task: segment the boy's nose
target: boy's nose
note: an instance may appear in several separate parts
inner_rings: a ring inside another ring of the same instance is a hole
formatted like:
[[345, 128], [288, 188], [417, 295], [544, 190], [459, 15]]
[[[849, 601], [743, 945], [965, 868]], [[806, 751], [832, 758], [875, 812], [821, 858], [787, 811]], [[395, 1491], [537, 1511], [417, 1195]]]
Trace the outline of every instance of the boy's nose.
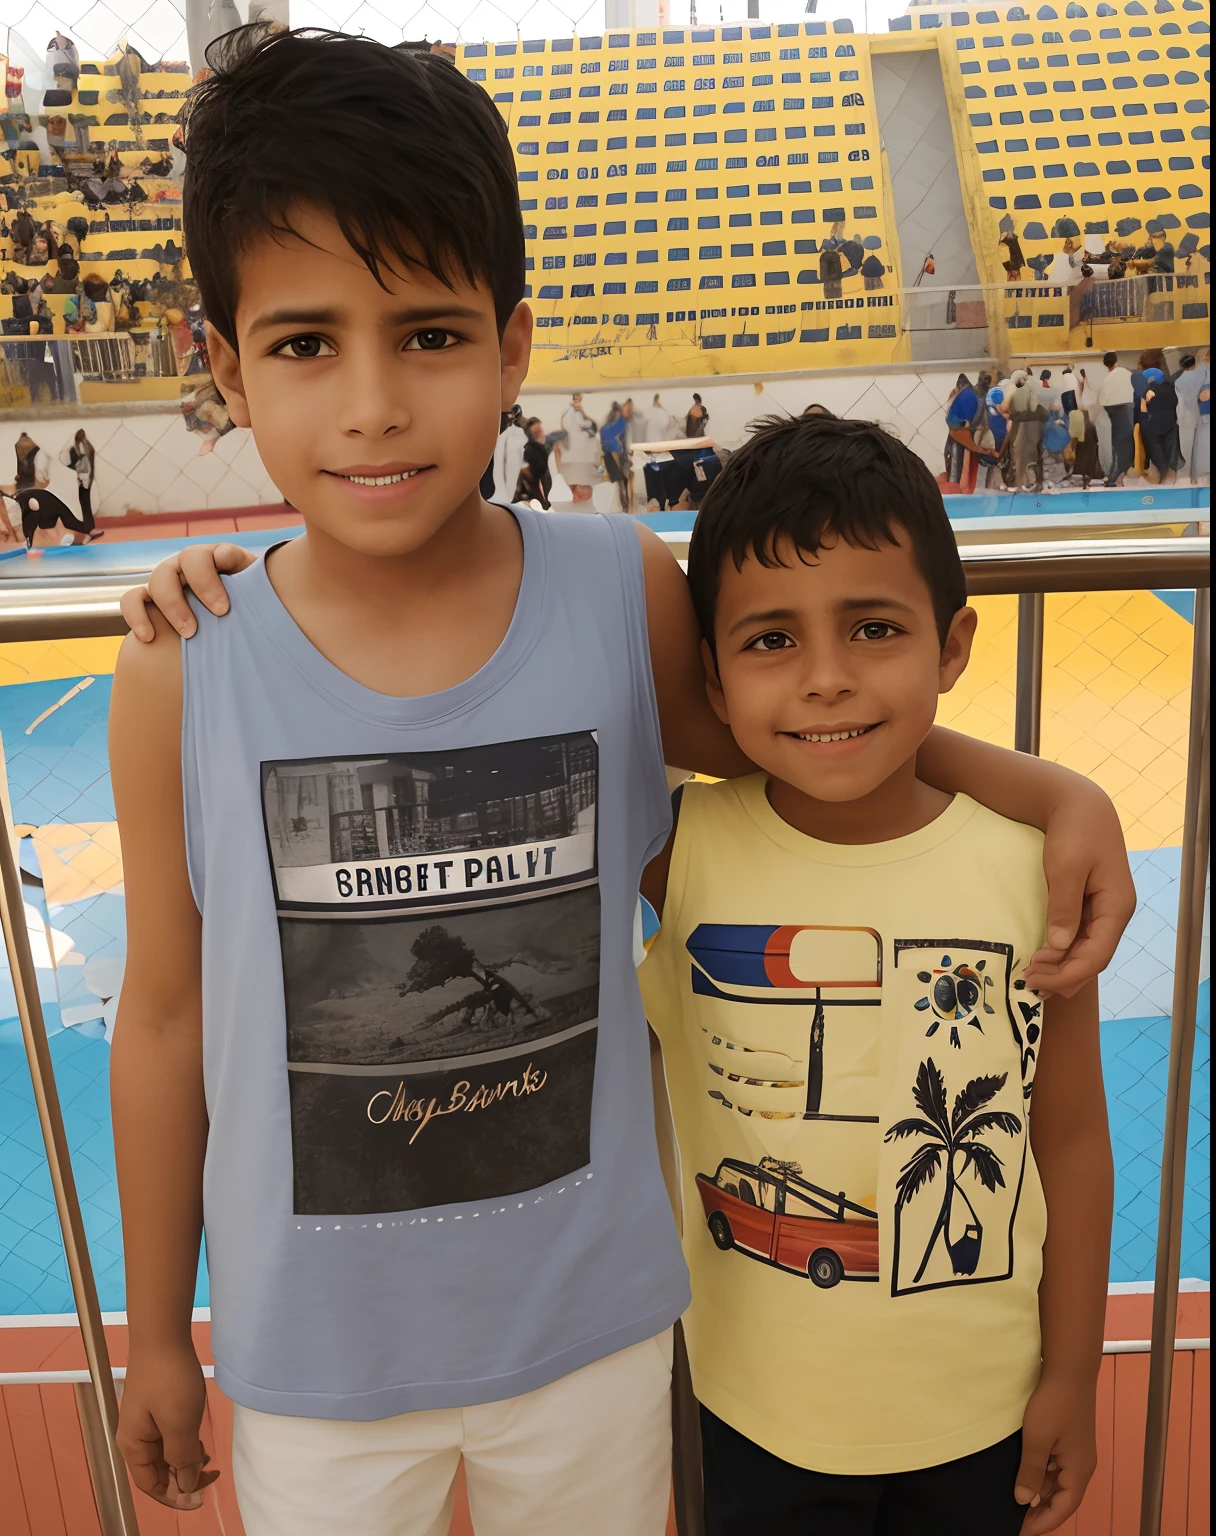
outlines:
[[799, 691], [802, 697], [832, 700], [847, 697], [855, 692], [855, 680], [844, 656], [834, 650], [810, 654], [801, 674]]
[[344, 433], [369, 439], [390, 436], [407, 428], [411, 421], [411, 412], [400, 386], [399, 369], [381, 363], [375, 359], [367, 359], [352, 366], [343, 386], [337, 424]]

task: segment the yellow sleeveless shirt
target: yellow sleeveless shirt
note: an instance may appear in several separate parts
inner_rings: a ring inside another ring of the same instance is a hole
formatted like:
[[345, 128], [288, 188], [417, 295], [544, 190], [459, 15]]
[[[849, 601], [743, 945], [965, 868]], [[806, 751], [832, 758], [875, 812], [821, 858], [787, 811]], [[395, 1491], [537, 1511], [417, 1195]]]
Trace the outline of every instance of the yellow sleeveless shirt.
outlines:
[[640, 973], [647, 1015], [661, 1042], [681, 1163], [684, 1244], [694, 1295], [685, 1325], [696, 1397], [711, 1411], [784, 1461], [833, 1474], [890, 1473], [938, 1465], [992, 1445], [1018, 1429], [1041, 1365], [1037, 1295], [1047, 1212], [1029, 1141], [1028, 1118], [1043, 1006], [1021, 979], [1046, 925], [1041, 834], [959, 795], [933, 823], [906, 837], [874, 845], [831, 845], [798, 833], [770, 808], [764, 776], [684, 787], [662, 924]]

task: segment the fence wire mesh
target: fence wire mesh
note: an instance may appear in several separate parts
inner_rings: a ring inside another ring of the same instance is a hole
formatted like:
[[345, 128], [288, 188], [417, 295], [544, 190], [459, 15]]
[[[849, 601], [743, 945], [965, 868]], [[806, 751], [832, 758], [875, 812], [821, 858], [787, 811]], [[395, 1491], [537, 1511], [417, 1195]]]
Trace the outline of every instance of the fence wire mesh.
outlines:
[[[1056, 596], [1047, 601], [1042, 752], [1094, 777], [1117, 801], [1133, 856], [1138, 909], [1102, 987], [1103, 1049], [1119, 1178], [1111, 1279], [1145, 1282], [1153, 1271], [1178, 888], [1190, 657], [1190, 617], [1184, 594], [1135, 593]], [[26, 906], [55, 1064], [103, 1307], [116, 1311], [125, 1304], [108, 1103], [108, 1053], [125, 948], [121, 866], [104, 743], [115, 641], [63, 641], [0, 646], [1, 787], [20, 839]], [[71, 1294], [9, 981], [0, 961], [0, 1314], [69, 1312]], [[209, 0], [188, 17], [188, 0], [55, 0], [54, 5], [8, 0], [0, 31], [9, 59], [42, 91], [52, 84], [45, 60], [47, 43], [58, 32], [75, 42], [82, 61], [102, 65], [128, 44], [148, 63], [190, 61], [190, 25], [213, 26], [219, 0]], [[373, 5], [345, 0], [291, 0], [290, 24], [362, 32], [387, 43], [419, 39], [471, 42], [598, 32], [605, 24], [604, 1], [524, 4]], [[106, 438], [117, 470], [186, 505], [234, 505], [274, 497], [253, 452], [222, 441], [213, 455], [177, 465], [164, 447], [165, 417], [131, 415]], [[942, 722], [1009, 746], [1013, 740], [1016, 598], [981, 599], [981, 639], [970, 670], [943, 707]], [[1209, 1003], [1205, 979], [1195, 1065], [1182, 1274], [1208, 1276], [1209, 1154]], [[134, 378], [138, 365], [128, 342], [105, 345], [74, 341], [84, 381]], [[746, 2], [713, 8], [713, 22], [746, 14]], [[686, 5], [671, 7], [671, 24], [688, 24]], [[151, 376], [173, 371], [161, 354]]]

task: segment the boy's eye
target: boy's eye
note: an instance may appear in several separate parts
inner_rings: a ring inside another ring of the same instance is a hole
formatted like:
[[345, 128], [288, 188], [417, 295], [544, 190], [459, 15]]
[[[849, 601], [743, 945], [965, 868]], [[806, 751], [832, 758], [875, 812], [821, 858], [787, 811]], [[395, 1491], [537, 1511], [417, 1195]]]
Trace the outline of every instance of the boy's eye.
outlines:
[[857, 638], [870, 641], [889, 638], [898, 632], [894, 626], [884, 621], [866, 621], [857, 632]]
[[793, 643], [789, 636], [779, 631], [771, 631], [760, 635], [750, 643], [748, 648], [760, 651], [772, 651], [786, 648]]
[[336, 355], [335, 349], [321, 337], [313, 335], [294, 336], [275, 349], [275, 355], [306, 359]]
[[420, 350], [435, 351], [448, 349], [457, 340], [452, 334], [443, 329], [437, 328], [428, 328], [413, 335], [407, 343], [407, 348]]

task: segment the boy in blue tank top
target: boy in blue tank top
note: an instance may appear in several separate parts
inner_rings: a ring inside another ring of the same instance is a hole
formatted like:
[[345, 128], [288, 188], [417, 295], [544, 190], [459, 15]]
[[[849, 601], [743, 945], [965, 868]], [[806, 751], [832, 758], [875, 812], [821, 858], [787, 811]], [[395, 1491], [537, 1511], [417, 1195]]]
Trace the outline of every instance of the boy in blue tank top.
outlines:
[[[545, 517], [484, 502], [477, 482], [527, 372], [531, 323], [513, 157], [498, 110], [443, 57], [331, 34], [270, 36], [251, 28], [222, 40], [187, 110], [185, 218], [217, 385], [307, 531], [251, 565], [244, 551], [196, 549], [149, 583], [168, 623], [132, 594], [112, 705], [112, 774], [124, 849], [130, 952], [111, 1071], [127, 1266], [130, 1351], [119, 1438], [136, 1485], [171, 1508], [196, 1508], [211, 1472], [199, 1438], [204, 1384], [188, 1331], [198, 1242], [206, 1229], [217, 1381], [235, 1402], [234, 1472], [248, 1536], [431, 1536], [445, 1529], [462, 1457], [478, 1536], [660, 1536], [669, 1502], [671, 1326], [687, 1304], [687, 1282], [659, 1168], [632, 940], [639, 876], [669, 831], [663, 762], [724, 777], [750, 768], [708, 705], [687, 583], [664, 545], [624, 517]], [[1072, 774], [937, 731], [921, 753], [926, 778], [1046, 831], [1054, 949], [1038, 959], [1043, 984], [1077, 985], [1109, 959], [1133, 899], [1110, 804]]]

